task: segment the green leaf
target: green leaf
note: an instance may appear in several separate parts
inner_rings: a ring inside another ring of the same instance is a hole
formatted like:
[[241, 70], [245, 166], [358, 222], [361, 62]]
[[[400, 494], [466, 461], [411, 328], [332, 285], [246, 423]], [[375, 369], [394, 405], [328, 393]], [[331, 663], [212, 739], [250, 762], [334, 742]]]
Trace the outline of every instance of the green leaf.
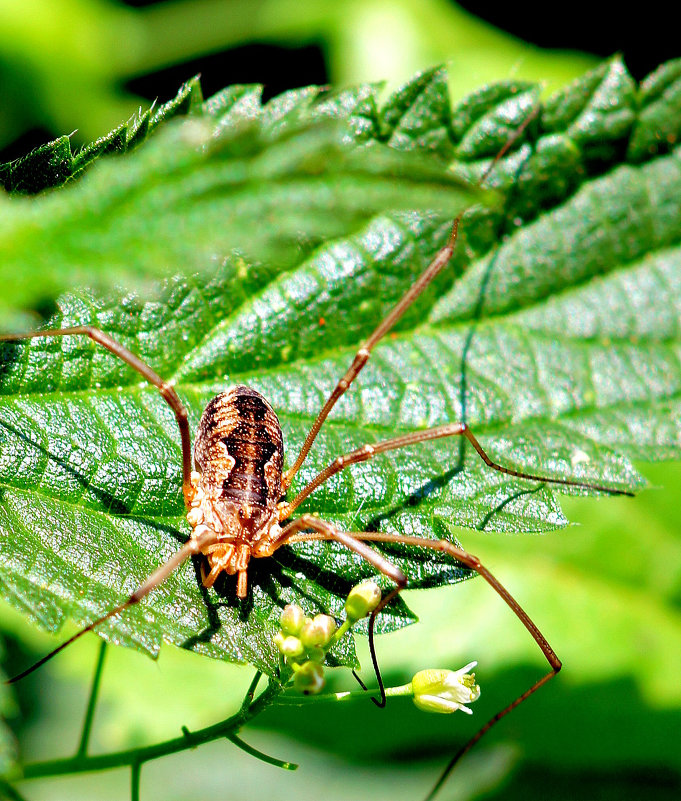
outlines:
[[681, 120], [679, 120], [678, 109], [681, 102], [681, 58], [662, 65], [642, 82], [639, 96], [640, 112], [629, 143], [629, 158], [633, 160], [643, 160], [659, 152], [665, 152], [677, 143], [681, 134]]
[[[117, 131], [86, 149], [72, 170], [83, 169], [96, 158], [97, 162], [78, 183], [36, 198], [5, 197], [0, 229], [0, 278], [4, 287], [2, 304], [20, 306], [43, 304], [65, 287], [85, 285], [108, 289], [120, 283], [137, 288], [147, 280], [179, 272], [212, 271], [214, 261], [238, 248], [251, 259], [267, 261], [278, 268], [297, 262], [327, 237], [347, 235], [358, 229], [367, 218], [386, 209], [428, 208], [449, 214], [480, 197], [481, 193], [448, 176], [439, 160], [396, 150], [371, 140], [366, 121], [374, 111], [372, 89], [364, 87], [316, 102], [322, 90], [315, 88], [290, 92], [261, 107], [258, 88], [234, 87], [209, 100], [188, 119], [169, 126], [129, 157], [97, 158], [104, 151], [116, 150]], [[25, 281], [25, 264], [41, 276], [40, 282]], [[150, 128], [168, 115], [159, 113], [151, 119]], [[185, 95], [194, 106], [197, 90]], [[134, 143], [136, 134], [121, 129]]]
[[31, 194], [62, 185], [77, 176], [88, 166], [101, 156], [113, 153], [124, 153], [131, 150], [143, 141], [163, 122], [196, 110], [202, 99], [200, 85], [197, 77], [182, 86], [175, 98], [154, 110], [150, 108], [75, 153], [71, 149], [69, 136], [63, 136], [36, 149], [20, 159], [0, 165], [0, 183], [9, 193]]
[[[679, 152], [656, 151], [647, 160], [623, 163], [631, 130], [637, 130], [636, 94], [618, 62], [610, 62], [550, 103], [546, 123], [542, 113], [494, 170], [491, 181], [506, 195], [503, 209], [469, 210], [452, 263], [386, 339], [330, 417], [288, 497], [342, 452], [419, 428], [465, 419], [490, 455], [503, 464], [540, 474], [635, 491], [645, 484], [630, 460], [679, 457], [681, 367], [678, 365], [681, 284], [677, 278], [681, 234]], [[391, 151], [372, 146], [351, 150], [313, 149], [319, 187], [332, 195], [314, 230], [316, 248], [268, 248], [268, 233], [259, 238], [260, 262], [238, 256], [223, 258], [210, 274], [171, 280], [161, 298], [145, 302], [113, 291], [102, 296], [83, 291], [63, 297], [54, 326], [91, 323], [103, 328], [174, 383], [188, 409], [194, 431], [206, 401], [232, 383], [247, 383], [262, 392], [279, 412], [290, 465], [324, 399], [351, 361], [356, 349], [446, 241], [452, 214], [433, 211], [432, 198], [450, 197], [451, 183], [417, 196], [426, 198], [420, 211], [396, 211], [382, 165], [392, 160]], [[120, 601], [173, 552], [189, 532], [183, 521], [177, 424], [159, 394], [140, 383], [140, 377], [86, 339], [36, 340], [4, 345], [0, 404], [1, 582], [13, 605], [26, 610], [35, 621], [55, 630], [66, 617], [88, 621]], [[545, 531], [566, 525], [553, 487], [491, 471], [472, 450], [454, 439], [394, 451], [340, 473], [321, 488], [303, 506], [346, 528], [448, 537], [454, 524], [488, 531]], [[247, 661], [272, 674], [277, 668], [271, 640], [280, 608], [291, 601], [339, 615], [345, 593], [358, 580], [373, 573], [362, 561], [340, 547], [321, 543], [280, 549], [272, 560], [253, 560], [248, 601], [242, 608], [235, 598], [231, 579], [206, 592], [201, 588], [197, 565], [183, 567], [130, 614], [108, 622], [103, 636], [156, 653], [162, 639], [224, 659]], [[466, 100], [443, 127], [447, 86], [440, 70], [417, 78], [380, 110], [365, 88], [327, 102], [326, 115], [348, 108], [362, 95], [352, 126], [364, 136], [416, 151], [446, 152], [442, 131], [448, 131], [450, 152], [470, 159], [456, 170], [478, 177], [489, 164], [500, 142], [527, 116], [537, 96], [530, 86], [503, 84]], [[211, 101], [227, 115], [255, 115], [270, 144], [257, 143], [252, 186], [281, 212], [272, 230], [287, 233], [288, 191], [279, 192], [278, 176], [309, 158], [309, 144], [329, 143], [315, 124], [292, 128], [282, 121], [292, 108], [297, 120], [302, 105], [316, 110], [310, 93], [285, 96], [261, 112], [249, 92], [226, 94]], [[381, 546], [407, 572], [412, 587], [454, 583], [471, 574], [446, 557], [400, 546]], [[369, 204], [376, 213], [359, 225], [358, 210], [367, 193], [353, 200], [337, 179], [356, 154], [381, 154], [361, 173], [382, 185]], [[183, 186], [196, 169], [198, 185], [213, 175], [199, 157], [183, 151]], [[577, 98], [587, 85], [615, 115], [585, 113]], [[412, 618], [404, 605], [396, 605], [380, 621], [381, 631], [399, 627]], [[338, 198], [342, 216], [351, 208], [352, 226], [329, 224], [328, 239], [320, 226]], [[158, 154], [152, 143], [129, 158], [141, 175]], [[130, 236], [109, 240], [104, 228], [93, 239], [113, 252], [129, 246]], [[433, 163], [420, 162], [413, 184], [432, 179]], [[255, 147], [235, 133], [228, 147]], [[67, 206], [87, 181], [63, 193]], [[181, 218], [169, 205], [162, 206], [176, 226]], [[350, 649], [336, 655], [341, 662], [353, 663]]]

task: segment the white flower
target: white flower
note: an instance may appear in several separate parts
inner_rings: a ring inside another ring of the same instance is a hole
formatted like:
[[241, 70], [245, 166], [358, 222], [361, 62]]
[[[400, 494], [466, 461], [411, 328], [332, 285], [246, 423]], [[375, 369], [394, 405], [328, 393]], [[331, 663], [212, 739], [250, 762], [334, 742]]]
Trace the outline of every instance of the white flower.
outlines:
[[473, 711], [464, 704], [475, 702], [480, 697], [480, 688], [475, 682], [475, 674], [468, 672], [478, 664], [474, 661], [457, 671], [441, 669], [429, 669], [418, 672], [412, 679], [413, 702], [421, 709], [432, 712], [443, 713], [450, 713], [460, 710], [470, 715]]

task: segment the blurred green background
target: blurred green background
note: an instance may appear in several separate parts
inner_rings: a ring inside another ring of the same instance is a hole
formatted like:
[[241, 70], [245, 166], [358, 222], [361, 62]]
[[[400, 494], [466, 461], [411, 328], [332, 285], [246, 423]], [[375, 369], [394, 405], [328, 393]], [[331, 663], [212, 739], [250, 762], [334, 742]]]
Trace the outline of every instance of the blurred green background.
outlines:
[[[265, 83], [267, 97], [292, 87], [328, 83], [338, 86], [365, 81], [386, 81], [393, 89], [418, 71], [439, 63], [447, 63], [455, 99], [488, 82], [512, 78], [544, 81], [548, 91], [582, 73], [600, 59], [621, 51], [632, 75], [640, 79], [660, 63], [681, 53], [675, 28], [653, 6], [635, 16], [618, 11], [594, 15], [590, 2], [578, 0], [554, 15], [544, 7], [533, 4], [467, 4], [468, 10], [448, 0], [174, 0], [165, 2], [100, 0], [0, 0], [0, 161], [16, 156], [58, 135], [74, 132], [74, 142], [91, 140], [111, 130], [151, 100], [172, 98], [182, 82], [200, 71], [206, 97], [232, 83]], [[489, 22], [475, 16], [476, 12], [486, 14]]]
[[[206, 96], [234, 82], [264, 82], [267, 97], [297, 85], [384, 80], [393, 88], [421, 68], [446, 61], [455, 98], [489, 81], [512, 77], [544, 81], [550, 91], [581, 72], [618, 49], [637, 79], [681, 49], [668, 22], [647, 11], [634, 19], [606, 17], [602, 27], [589, 17], [589, 4], [571, 4], [563, 18], [549, 20], [546, 11], [509, 5], [494, 21], [508, 28], [503, 32], [446, 0], [334, 0], [222, 0], [117, 3], [105, 0], [0, 0], [0, 161], [8, 160], [59, 134], [75, 131], [74, 141], [85, 141], [107, 132], [151, 100], [171, 98], [182, 81], [200, 71]], [[440, 795], [441, 799], [678, 799], [681, 794], [681, 588], [681, 464], [641, 466], [652, 487], [636, 499], [570, 499], [563, 504], [569, 517], [582, 525], [549, 535], [509, 537], [462, 531], [460, 540], [489, 566], [528, 609], [564, 661], [565, 672], [499, 726], [462, 764]], [[423, 623], [378, 640], [381, 663], [388, 682], [402, 683], [428, 665], [457, 668], [476, 658], [483, 694], [472, 717], [427, 715], [401, 699], [379, 712], [370, 702], [268, 712], [242, 734], [246, 740], [267, 753], [302, 764], [295, 774], [266, 766], [223, 741], [145, 766], [141, 783], [145, 801], [196, 797], [271, 799], [342, 798], [415, 799], [422, 797], [449, 756], [484, 720], [538, 677], [545, 668], [537, 648], [512, 615], [479, 579], [456, 588], [408, 595]], [[157, 663], [129, 651], [109, 649], [94, 737], [96, 748], [108, 750], [175, 736], [183, 724], [192, 729], [217, 721], [234, 711], [251, 678], [249, 669], [227, 666], [166, 647]], [[92, 636], [17, 687], [16, 730], [27, 761], [70, 754], [77, 742], [98, 640]], [[22, 789], [28, 799], [127, 799], [129, 773], [120, 772], [28, 783]], [[6, 647], [24, 665], [50, 648], [55, 640], [30, 628], [18, 614], [2, 607]]]

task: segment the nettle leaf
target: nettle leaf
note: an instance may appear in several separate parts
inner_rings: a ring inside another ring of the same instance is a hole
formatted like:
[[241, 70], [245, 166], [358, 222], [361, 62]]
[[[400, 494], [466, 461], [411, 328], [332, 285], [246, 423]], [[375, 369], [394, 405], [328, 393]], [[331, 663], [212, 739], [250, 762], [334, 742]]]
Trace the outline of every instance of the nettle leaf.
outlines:
[[32, 194], [61, 185], [77, 177], [99, 157], [114, 153], [124, 153], [133, 149], [143, 141], [162, 123], [178, 116], [200, 112], [202, 96], [199, 80], [196, 76], [182, 86], [175, 98], [157, 108], [151, 107], [109, 133], [74, 153], [69, 136], [62, 136], [35, 149], [25, 156], [14, 161], [0, 164], [0, 183], [9, 193]]
[[[90, 165], [80, 180], [32, 199], [19, 196], [0, 197], [0, 280], [3, 286], [2, 306], [46, 306], [63, 287], [86, 286], [107, 290], [116, 285], [150, 290], [150, 281], [176, 273], [211, 272], [214, 259], [238, 249], [251, 260], [265, 261], [278, 269], [298, 263], [325, 239], [353, 234], [369, 218], [388, 209], [427, 208], [449, 214], [482, 197], [482, 193], [448, 175], [441, 160], [388, 147], [371, 136], [372, 88], [326, 97], [318, 87], [290, 92], [261, 106], [259, 87], [234, 87], [194, 108], [190, 118], [170, 124], [130, 155], [103, 159], [97, 143], [86, 149], [82, 169]], [[26, 281], [26, 264], [41, 280]]]
[[[489, 177], [504, 197], [503, 207], [470, 209], [464, 217], [453, 261], [380, 346], [326, 423], [289, 496], [342, 452], [416, 429], [465, 419], [494, 460], [521, 470], [633, 491], [645, 486], [631, 459], [679, 458], [681, 451], [679, 338], [681, 307], [681, 163], [671, 141], [626, 160], [632, 134], [646, 141], [649, 115], [639, 114], [639, 91], [615, 59], [552, 99]], [[67, 617], [83, 624], [118, 603], [185, 540], [177, 426], [169, 407], [132, 370], [85, 338], [65, 338], [2, 345], [0, 436], [2, 584], [5, 596], [44, 628], [57, 629]], [[365, 338], [445, 242], [452, 216], [428, 207], [397, 211], [388, 206], [348, 232], [332, 234], [314, 248], [288, 249], [285, 259], [254, 261], [225, 251], [209, 273], [171, 279], [161, 297], [146, 302], [130, 294], [77, 292], [64, 296], [52, 326], [92, 323], [110, 333], [173, 383], [188, 408], [193, 430], [208, 399], [231, 384], [244, 382], [266, 395], [280, 416], [290, 465], [321, 405]], [[455, 525], [502, 532], [547, 531], [567, 524], [552, 485], [520, 480], [489, 469], [470, 448], [453, 438], [391, 452], [335, 476], [302, 506], [350, 530], [370, 529], [436, 538], [455, 535]], [[307, 610], [340, 614], [347, 589], [373, 571], [358, 557], [331, 543], [281, 548], [274, 558], [251, 562], [249, 599], [240, 606], [229, 578], [208, 592], [201, 587], [198, 562], [180, 569], [138, 607], [102, 627], [105, 638], [156, 653], [162, 639], [222, 659], [250, 662], [271, 674], [277, 671], [271, 640], [283, 604], [296, 600]], [[393, 148], [459, 156], [455, 171], [478, 177], [507, 138], [538, 102], [536, 87], [508, 83], [482, 89], [450, 113], [442, 70], [421, 75], [380, 109], [365, 89], [321, 102], [325, 115], [364, 99], [352, 126], [366, 139], [392, 143]], [[436, 552], [384, 545], [381, 549], [406, 571], [414, 588], [459, 582], [471, 572]], [[381, 616], [380, 631], [392, 630], [414, 619], [400, 602]], [[264, 114], [245, 91], [225, 114]], [[274, 118], [301, 101], [300, 96], [280, 99]], [[345, 643], [336, 659], [353, 664], [352, 644]]]

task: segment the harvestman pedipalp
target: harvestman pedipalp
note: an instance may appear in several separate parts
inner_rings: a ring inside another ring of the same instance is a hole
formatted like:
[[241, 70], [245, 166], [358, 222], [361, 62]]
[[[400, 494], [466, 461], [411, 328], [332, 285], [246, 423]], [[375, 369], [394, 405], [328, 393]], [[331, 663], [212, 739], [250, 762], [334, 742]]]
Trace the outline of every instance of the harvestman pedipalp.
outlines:
[[[131, 352], [102, 331], [89, 325], [24, 334], [0, 336], [0, 340], [85, 335], [118, 357], [157, 389], [175, 414], [180, 432], [184, 499], [192, 532], [187, 542], [136, 589], [124, 602], [92, 622], [29, 668], [10, 679], [10, 684], [28, 675], [88, 631], [140, 601], [191, 556], [203, 554], [209, 568], [203, 571], [203, 585], [210, 588], [221, 573], [236, 575], [236, 595], [243, 600], [248, 594], [248, 565], [251, 558], [271, 557], [281, 546], [308, 541], [336, 541], [356, 553], [396, 584], [373, 611], [369, 621], [369, 646], [380, 689], [379, 707], [385, 704], [385, 693], [376, 660], [373, 635], [376, 616], [408, 583], [407, 575], [367, 543], [392, 543], [441, 551], [481, 575], [508, 605], [536, 641], [549, 664], [551, 670], [485, 724], [454, 757], [447, 770], [476, 743], [489, 728], [559, 672], [562, 663], [534, 623], [516, 601], [477, 558], [448, 541], [378, 532], [345, 532], [309, 513], [290, 521], [291, 515], [307, 497], [336, 473], [388, 451], [423, 442], [453, 436], [464, 436], [490, 468], [517, 478], [619, 494], [628, 492], [578, 481], [548, 477], [508, 468], [493, 461], [463, 421], [406, 434], [357, 449], [339, 456], [306, 485], [290, 502], [284, 498], [330, 412], [364, 367], [377, 343], [382, 339], [449, 262], [453, 254], [462, 215], [455, 218], [446, 244], [364, 343], [317, 416], [294, 463], [283, 471], [283, 438], [278, 418], [266, 398], [247, 386], [236, 386], [215, 397], [206, 407], [199, 423], [194, 452], [197, 471], [192, 471], [191, 442], [187, 413], [174, 388]], [[498, 162], [535, 117], [538, 110], [527, 117], [485, 171], [478, 183], [483, 183]]]

